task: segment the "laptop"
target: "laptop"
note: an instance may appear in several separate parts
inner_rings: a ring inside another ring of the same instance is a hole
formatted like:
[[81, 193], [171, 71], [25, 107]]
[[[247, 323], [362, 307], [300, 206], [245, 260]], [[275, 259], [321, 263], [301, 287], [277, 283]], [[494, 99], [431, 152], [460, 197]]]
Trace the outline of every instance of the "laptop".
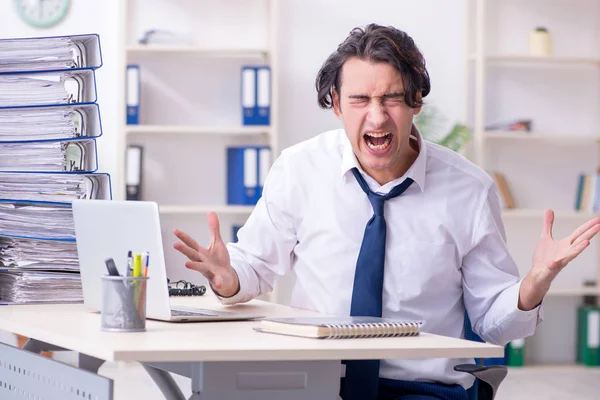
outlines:
[[127, 266], [127, 253], [131, 250], [134, 254], [148, 251], [150, 256], [148, 270], [146, 316], [151, 319], [174, 322], [204, 321], [244, 320], [260, 318], [265, 316], [247, 313], [227, 312], [218, 310], [171, 306], [168, 289], [167, 276], [161, 233], [159, 210], [155, 202], [141, 201], [86, 200], [74, 200], [72, 206], [85, 307], [94, 311], [100, 311], [102, 302], [102, 283], [101, 276], [108, 275], [105, 258], [113, 258], [121, 275], [125, 275]]

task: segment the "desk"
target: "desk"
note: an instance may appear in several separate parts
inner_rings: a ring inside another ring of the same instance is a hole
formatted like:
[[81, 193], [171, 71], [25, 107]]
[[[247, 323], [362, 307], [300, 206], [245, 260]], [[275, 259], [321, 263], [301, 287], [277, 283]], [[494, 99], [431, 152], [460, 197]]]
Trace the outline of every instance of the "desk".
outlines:
[[[401, 359], [483, 357], [502, 357], [503, 347], [423, 333], [417, 337], [329, 340], [299, 338], [255, 332], [252, 328], [259, 325], [259, 321], [195, 323], [171, 323], [147, 320], [147, 333], [109, 333], [100, 331], [100, 314], [88, 312], [82, 304], [61, 305], [25, 305], [0, 307], [0, 329], [33, 338], [32, 345], [27, 348], [37, 352], [56, 348], [71, 350], [84, 355], [82, 368], [95, 373], [103, 361], [142, 362], [167, 399], [181, 400], [183, 396], [172, 385], [167, 370], [192, 378], [193, 399], [211, 400], [231, 398], [256, 399], [273, 399], [336, 398], [341, 370], [339, 359], [373, 359], [396, 358]], [[211, 294], [198, 298], [178, 298], [173, 300], [173, 304], [258, 313], [269, 316], [320, 316], [316, 313], [257, 300], [233, 306], [222, 306]]]

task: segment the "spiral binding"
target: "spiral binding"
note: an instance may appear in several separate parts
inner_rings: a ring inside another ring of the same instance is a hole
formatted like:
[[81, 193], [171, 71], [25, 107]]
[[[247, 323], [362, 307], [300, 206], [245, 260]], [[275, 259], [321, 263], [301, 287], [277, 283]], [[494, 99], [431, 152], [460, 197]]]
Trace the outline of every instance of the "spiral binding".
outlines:
[[[206, 287], [203, 285], [195, 285], [189, 282], [184, 280], [180, 280], [173, 283], [174, 287], [170, 287], [171, 283], [169, 279], [167, 280], [169, 287], [169, 296], [203, 296], [206, 292]], [[182, 285], [182, 287], [179, 286]]]
[[411, 336], [419, 336], [420, 322], [381, 322], [379, 323], [366, 323], [344, 324], [327, 324], [323, 325], [329, 330], [329, 336], [325, 337], [327, 339], [354, 338], [390, 337]]

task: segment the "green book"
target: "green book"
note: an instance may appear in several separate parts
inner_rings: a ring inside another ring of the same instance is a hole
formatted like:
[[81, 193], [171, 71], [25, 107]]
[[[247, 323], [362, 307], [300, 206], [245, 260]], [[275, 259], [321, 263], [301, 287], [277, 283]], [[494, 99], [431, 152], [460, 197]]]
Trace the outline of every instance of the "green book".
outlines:
[[596, 366], [600, 364], [599, 352], [600, 348], [600, 307], [589, 305], [583, 305], [578, 308], [577, 321], [578, 328], [577, 347], [577, 363], [589, 366]]
[[508, 343], [506, 350], [507, 354], [507, 366], [517, 367], [524, 366], [525, 339], [518, 339], [512, 341]]

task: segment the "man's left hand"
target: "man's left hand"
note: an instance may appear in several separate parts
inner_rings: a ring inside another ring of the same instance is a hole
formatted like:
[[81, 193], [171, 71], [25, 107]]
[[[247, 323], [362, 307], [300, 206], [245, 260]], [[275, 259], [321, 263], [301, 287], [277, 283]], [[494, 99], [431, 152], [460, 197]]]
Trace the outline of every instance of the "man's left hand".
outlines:
[[542, 236], [534, 251], [532, 268], [523, 281], [520, 288], [518, 308], [525, 311], [533, 309], [539, 305], [549, 289], [552, 282], [558, 274], [568, 263], [579, 255], [590, 244], [590, 240], [600, 231], [600, 217], [593, 218], [579, 227], [569, 236], [560, 240], [553, 239], [552, 228], [554, 220], [554, 212], [550, 210], [545, 210]]

